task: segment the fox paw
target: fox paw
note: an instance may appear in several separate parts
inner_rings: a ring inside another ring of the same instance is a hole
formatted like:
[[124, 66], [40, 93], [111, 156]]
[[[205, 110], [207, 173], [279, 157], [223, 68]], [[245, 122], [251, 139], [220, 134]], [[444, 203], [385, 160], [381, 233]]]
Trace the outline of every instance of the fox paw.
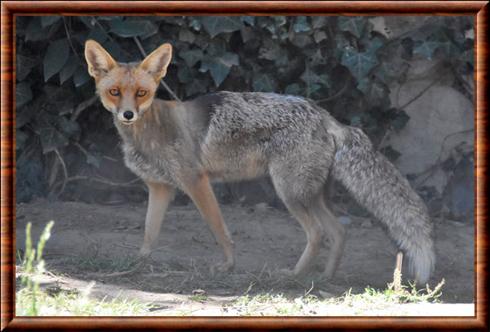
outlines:
[[151, 253], [151, 249], [144, 247], [143, 247], [139, 250], [138, 255], [141, 258], [145, 258], [149, 257], [149, 256]]
[[212, 275], [213, 275], [230, 272], [233, 268], [234, 267], [234, 263], [232, 262], [224, 262], [222, 263], [221, 263], [211, 266], [210, 271]]

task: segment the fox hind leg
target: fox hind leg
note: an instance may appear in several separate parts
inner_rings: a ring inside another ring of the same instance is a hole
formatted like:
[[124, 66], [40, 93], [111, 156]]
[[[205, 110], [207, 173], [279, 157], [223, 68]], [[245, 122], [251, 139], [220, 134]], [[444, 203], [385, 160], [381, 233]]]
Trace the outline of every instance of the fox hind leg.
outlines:
[[306, 234], [307, 243], [305, 248], [293, 271], [284, 271], [295, 276], [301, 275], [307, 271], [313, 260], [320, 252], [323, 234], [323, 226], [314, 215], [309, 197], [315, 197], [313, 193], [321, 188], [321, 182], [313, 185], [311, 181], [303, 181], [300, 175], [294, 177], [294, 171], [292, 174], [290, 169], [284, 168], [284, 165], [278, 165], [278, 168], [271, 168], [271, 178], [277, 193], [290, 212], [301, 225]]
[[327, 206], [323, 192], [314, 201], [312, 209], [313, 212], [318, 221], [322, 223], [325, 234], [329, 244], [329, 250], [326, 263], [325, 268], [322, 274], [322, 278], [328, 279], [332, 278], [339, 263], [344, 248], [345, 240], [345, 230], [342, 224], [339, 223], [338, 220]]

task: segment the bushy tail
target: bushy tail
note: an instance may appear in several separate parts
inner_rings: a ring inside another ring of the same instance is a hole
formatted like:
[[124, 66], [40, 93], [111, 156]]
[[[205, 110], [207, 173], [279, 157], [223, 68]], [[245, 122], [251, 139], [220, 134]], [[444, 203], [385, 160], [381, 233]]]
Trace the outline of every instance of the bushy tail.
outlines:
[[432, 228], [426, 206], [407, 181], [394, 166], [382, 155], [374, 150], [369, 139], [361, 130], [354, 128], [348, 128], [345, 136], [337, 142], [337, 150], [333, 167], [333, 177], [342, 183], [354, 198], [365, 207], [388, 228], [388, 232], [408, 259], [409, 271], [418, 283], [426, 283], [434, 269], [435, 258], [431, 233]]

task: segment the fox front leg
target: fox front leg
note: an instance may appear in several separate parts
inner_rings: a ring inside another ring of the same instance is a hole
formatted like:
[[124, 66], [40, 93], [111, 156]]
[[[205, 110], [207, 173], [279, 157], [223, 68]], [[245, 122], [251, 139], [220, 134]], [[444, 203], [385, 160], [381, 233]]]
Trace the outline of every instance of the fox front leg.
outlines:
[[157, 240], [165, 213], [169, 204], [173, 198], [174, 194], [174, 189], [167, 184], [147, 182], [149, 193], [148, 207], [145, 222], [145, 230], [144, 241], [139, 254], [144, 257], [148, 256], [150, 254], [152, 246]]
[[216, 240], [223, 249], [225, 257], [225, 261], [212, 268], [212, 272], [216, 271], [221, 272], [225, 272], [230, 270], [234, 267], [233, 244], [230, 234], [224, 221], [217, 201], [211, 186], [209, 179], [207, 175], [201, 175], [196, 181], [189, 181], [189, 183], [184, 190], [192, 200], [211, 229], [214, 235]]

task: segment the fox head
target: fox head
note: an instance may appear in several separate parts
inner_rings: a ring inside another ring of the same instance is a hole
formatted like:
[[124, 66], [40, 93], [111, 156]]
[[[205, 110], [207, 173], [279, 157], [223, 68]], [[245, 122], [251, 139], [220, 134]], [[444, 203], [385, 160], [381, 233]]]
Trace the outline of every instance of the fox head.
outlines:
[[160, 46], [150, 54], [140, 63], [118, 63], [111, 56], [100, 44], [92, 40], [88, 40], [85, 44], [85, 57], [88, 64], [88, 72], [95, 80], [97, 92], [104, 107], [109, 111], [114, 114], [115, 118], [122, 123], [128, 125], [132, 124], [140, 118], [143, 112], [151, 106], [160, 80], [165, 76], [172, 56], [172, 46], [167, 43]]

